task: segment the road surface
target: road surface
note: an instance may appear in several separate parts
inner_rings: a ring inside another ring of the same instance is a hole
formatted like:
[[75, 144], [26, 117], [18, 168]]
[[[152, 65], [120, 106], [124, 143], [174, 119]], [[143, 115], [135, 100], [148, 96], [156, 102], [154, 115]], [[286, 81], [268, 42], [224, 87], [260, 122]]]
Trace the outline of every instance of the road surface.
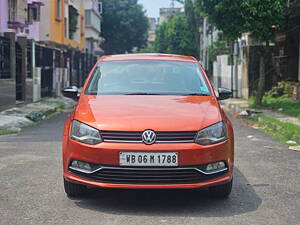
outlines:
[[286, 147], [260, 131], [247, 126], [237, 118], [231, 118], [235, 128], [236, 147], [234, 181], [233, 191], [229, 199], [225, 200], [211, 199], [206, 190], [108, 190], [92, 189], [85, 197], [78, 199], [70, 199], [66, 197], [63, 188], [61, 156], [61, 137], [64, 120], [68, 114], [61, 114], [34, 127], [26, 129], [23, 133], [16, 135], [0, 136], [0, 224], [68, 224], [73, 225], [77, 224], [130, 225], [147, 225], [170, 224], [174, 225], [197, 224], [203, 225], [208, 224], [228, 225], [235, 224], [244, 225], [248, 224], [285, 225], [293, 225], [300, 224], [300, 153], [291, 151]]

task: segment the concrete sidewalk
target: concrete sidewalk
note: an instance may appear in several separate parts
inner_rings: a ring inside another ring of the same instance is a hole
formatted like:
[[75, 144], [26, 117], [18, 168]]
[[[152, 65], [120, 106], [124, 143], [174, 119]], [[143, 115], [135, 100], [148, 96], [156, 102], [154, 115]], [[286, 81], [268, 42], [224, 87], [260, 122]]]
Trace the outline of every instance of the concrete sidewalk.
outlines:
[[52, 114], [61, 110], [66, 110], [70, 109], [74, 106], [75, 102], [73, 100], [66, 98], [63, 97], [59, 98], [50, 98], [44, 99], [39, 102], [26, 104], [21, 106], [17, 106], [0, 112], [0, 130], [2, 130], [14, 132], [18, 132], [22, 130], [22, 128], [32, 125], [36, 122], [44, 119], [48, 116]]
[[227, 99], [229, 100], [222, 101], [221, 104], [236, 112], [243, 116], [248, 116], [246, 115], [250, 113], [248, 112], [253, 112], [253, 111], [265, 114], [266, 115], [270, 116], [279, 120], [283, 122], [291, 123], [296, 125], [300, 126], [300, 119], [299, 119], [296, 117], [291, 116], [284, 114], [279, 111], [264, 109], [255, 109], [251, 108], [247, 100], [239, 99]]

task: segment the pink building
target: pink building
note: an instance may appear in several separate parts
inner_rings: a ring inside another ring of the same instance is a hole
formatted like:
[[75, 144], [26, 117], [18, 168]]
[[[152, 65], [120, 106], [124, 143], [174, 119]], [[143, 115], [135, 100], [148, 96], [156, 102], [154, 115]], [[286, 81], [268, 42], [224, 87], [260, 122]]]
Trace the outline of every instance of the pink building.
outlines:
[[40, 12], [40, 8], [42, 5], [41, 1], [37, 0], [0, 0], [0, 33], [3, 33], [9, 29], [12, 29], [16, 31], [16, 34], [26, 34], [30, 38], [34, 39], [39, 42], [39, 30]]
[[33, 39], [37, 41], [39, 41], [39, 25], [41, 17], [40, 11], [40, 7], [44, 5], [42, 3], [41, 1], [33, 0], [27, 0], [28, 6], [28, 17], [27, 21], [28, 27], [25, 31], [28, 35], [28, 37]]

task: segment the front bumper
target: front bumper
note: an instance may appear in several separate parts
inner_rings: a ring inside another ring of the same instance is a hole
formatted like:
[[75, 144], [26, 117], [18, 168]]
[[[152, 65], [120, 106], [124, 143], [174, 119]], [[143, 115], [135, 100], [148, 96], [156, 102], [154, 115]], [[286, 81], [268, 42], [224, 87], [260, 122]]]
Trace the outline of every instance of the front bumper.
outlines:
[[[102, 143], [95, 146], [91, 146], [77, 142], [67, 137], [64, 141], [63, 150], [64, 178], [72, 182], [92, 186], [107, 188], [154, 189], [160, 189], [164, 188], [168, 189], [179, 188], [196, 188], [220, 185], [231, 181], [232, 177], [233, 163], [233, 151], [232, 146], [229, 140], [212, 146], [203, 146], [193, 143], [185, 143], [159, 144], [149, 145], [130, 143]], [[147, 168], [150, 170], [157, 170], [161, 172], [153, 174], [144, 173], [146, 168], [124, 168], [119, 166], [119, 153], [124, 151], [133, 152], [152, 152], [178, 152], [179, 156], [178, 167], [168, 168]], [[108, 166], [103, 166], [105, 169], [104, 173], [98, 173], [88, 175], [68, 168], [73, 159], [79, 160], [100, 165], [110, 165]], [[217, 161], [224, 161], [227, 166], [227, 170], [209, 176], [201, 173], [201, 166]], [[119, 170], [125, 170], [125, 178], [118, 173], [111, 172], [111, 170]], [[190, 168], [200, 168], [200, 172], [195, 171], [187, 170]], [[170, 170], [164, 175], [162, 170]], [[128, 175], [128, 169], [134, 171]], [[156, 175], [161, 173], [161, 177]], [[179, 179], [181, 175], [184, 179]], [[140, 174], [142, 176], [134, 176]], [[165, 179], [161, 179], [165, 175]], [[185, 174], [186, 172], [191, 174]]]

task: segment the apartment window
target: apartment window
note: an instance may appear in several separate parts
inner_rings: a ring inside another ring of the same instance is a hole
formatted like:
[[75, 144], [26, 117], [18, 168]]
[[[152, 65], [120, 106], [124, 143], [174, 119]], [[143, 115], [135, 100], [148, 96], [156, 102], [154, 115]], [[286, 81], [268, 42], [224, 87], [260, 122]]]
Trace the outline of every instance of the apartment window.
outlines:
[[60, 20], [62, 16], [62, 5], [61, 2], [62, 4], [61, 0], [56, 0], [56, 19]]
[[91, 25], [91, 11], [89, 10], [85, 10], [85, 25]]
[[9, 21], [11, 22], [16, 21], [17, 15], [17, 0], [9, 0], [8, 2], [9, 6], [8, 4], [9, 8]]
[[28, 24], [32, 24], [35, 21], [40, 21], [40, 7], [28, 7]]
[[69, 37], [70, 39], [74, 39], [75, 34], [78, 29], [80, 25], [80, 21], [78, 21], [79, 19], [79, 14], [77, 9], [71, 5], [69, 5], [69, 9], [68, 28]]
[[64, 25], [65, 23], [64, 30], [65, 37], [68, 37], [69, 36], [68, 31], [68, 21], [66, 17], [64, 19]]
[[32, 13], [33, 17], [32, 15], [33, 18], [33, 21], [40, 21], [40, 7], [35, 7], [36, 8], [33, 8]]

